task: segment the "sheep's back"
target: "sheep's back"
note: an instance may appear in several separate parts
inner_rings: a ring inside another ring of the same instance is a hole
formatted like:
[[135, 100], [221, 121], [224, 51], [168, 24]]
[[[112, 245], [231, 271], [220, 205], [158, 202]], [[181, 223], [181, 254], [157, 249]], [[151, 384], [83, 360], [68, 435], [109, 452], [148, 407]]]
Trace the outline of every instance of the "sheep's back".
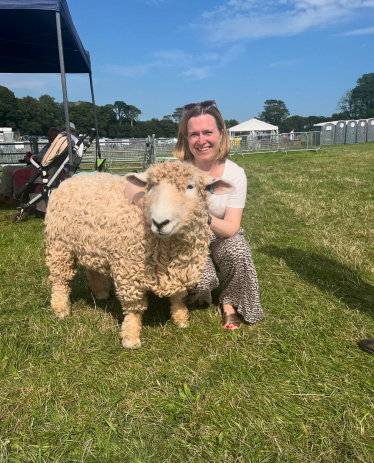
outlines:
[[141, 210], [132, 204], [125, 198], [124, 189], [126, 180], [119, 176], [101, 173], [81, 174], [65, 181], [50, 195], [45, 222], [46, 226], [47, 249], [55, 246], [57, 242], [75, 255], [84, 266], [109, 274], [129, 266], [130, 256], [133, 267], [138, 271], [144, 266], [144, 228]]

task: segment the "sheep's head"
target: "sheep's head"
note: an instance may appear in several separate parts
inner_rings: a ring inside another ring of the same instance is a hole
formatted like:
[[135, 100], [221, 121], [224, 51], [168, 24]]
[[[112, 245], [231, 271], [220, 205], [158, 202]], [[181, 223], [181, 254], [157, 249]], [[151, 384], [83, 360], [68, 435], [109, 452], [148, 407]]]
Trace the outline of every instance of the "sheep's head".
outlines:
[[213, 179], [193, 166], [175, 162], [152, 165], [146, 172], [139, 174], [128, 174], [125, 179], [137, 185], [144, 185], [145, 189], [144, 206], [144, 216], [153, 233], [162, 238], [167, 238], [178, 233], [182, 233], [193, 227], [196, 221], [207, 223], [207, 191], [213, 188], [215, 194], [226, 194], [234, 191], [234, 186], [223, 179]]

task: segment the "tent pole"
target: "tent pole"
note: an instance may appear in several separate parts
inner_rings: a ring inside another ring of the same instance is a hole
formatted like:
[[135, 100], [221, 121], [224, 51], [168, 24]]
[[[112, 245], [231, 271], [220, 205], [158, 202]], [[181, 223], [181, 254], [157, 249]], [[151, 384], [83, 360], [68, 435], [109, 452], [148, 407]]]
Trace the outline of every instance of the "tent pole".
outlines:
[[89, 74], [91, 93], [93, 108], [94, 121], [96, 132], [96, 142], [95, 163], [95, 169], [97, 169], [97, 158], [101, 159], [100, 145], [99, 143], [98, 126], [96, 110], [94, 94], [92, 76], [92, 72], [90, 72]]
[[65, 67], [64, 62], [63, 49], [61, 27], [60, 13], [56, 11], [56, 15], [57, 35], [59, 56], [61, 77], [63, 97], [64, 110], [65, 114], [65, 122], [67, 137], [68, 146], [69, 162], [68, 168], [67, 177], [71, 177], [73, 174], [73, 157], [71, 137], [70, 129], [70, 125], [68, 103], [66, 83]]

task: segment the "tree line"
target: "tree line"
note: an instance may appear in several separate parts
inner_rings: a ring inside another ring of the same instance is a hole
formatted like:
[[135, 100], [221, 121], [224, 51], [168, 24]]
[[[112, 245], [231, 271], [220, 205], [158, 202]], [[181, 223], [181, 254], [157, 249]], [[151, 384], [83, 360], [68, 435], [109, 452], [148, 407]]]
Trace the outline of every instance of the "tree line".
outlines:
[[258, 116], [259, 119], [271, 124], [278, 126], [280, 132], [285, 133], [289, 132], [293, 129], [297, 132], [309, 131], [316, 123], [340, 120], [357, 119], [366, 119], [374, 116], [374, 73], [363, 74], [357, 81], [356, 87], [346, 92], [339, 100], [337, 104], [337, 112], [328, 117], [324, 116], [310, 116], [306, 117], [295, 115], [291, 117], [285, 103], [281, 100], [270, 99], [265, 101], [263, 110]]
[[[306, 117], [295, 115], [291, 117], [284, 101], [270, 99], [265, 101], [263, 111], [257, 115], [259, 119], [278, 126], [280, 132], [290, 132], [293, 128], [296, 132], [310, 130], [315, 123], [344, 119], [354, 119], [374, 117], [374, 73], [364, 75], [358, 79], [356, 87], [346, 92], [338, 102], [337, 107], [338, 112], [333, 114], [329, 117], [323, 116], [310, 116]], [[99, 133], [101, 137], [116, 138], [141, 138], [154, 134], [158, 137], [173, 138], [177, 136], [179, 122], [183, 115], [183, 108], [179, 107], [170, 115], [166, 115], [161, 119], [153, 118], [147, 121], [139, 121], [142, 111], [134, 105], [130, 105], [122, 101], [115, 101], [114, 104], [108, 104], [101, 106], [96, 105]], [[54, 98], [48, 95], [42, 95], [38, 99], [28, 96], [19, 99], [6, 87], [0, 85], [0, 127], [12, 127], [19, 130], [22, 135], [46, 135], [50, 126], [64, 127], [64, 111], [62, 103], [56, 102]], [[74, 122], [80, 133], [85, 131], [94, 126], [92, 103], [83, 101], [69, 102], [70, 120]], [[239, 123], [236, 119], [225, 120], [227, 129]]]

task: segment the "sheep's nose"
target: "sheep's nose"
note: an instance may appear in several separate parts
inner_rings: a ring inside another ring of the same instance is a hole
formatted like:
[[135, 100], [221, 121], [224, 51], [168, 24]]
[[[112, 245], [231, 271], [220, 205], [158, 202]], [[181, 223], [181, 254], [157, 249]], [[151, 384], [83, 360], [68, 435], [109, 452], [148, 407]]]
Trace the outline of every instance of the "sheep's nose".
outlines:
[[156, 222], [153, 218], [152, 221], [155, 226], [156, 226], [159, 231], [161, 231], [162, 228], [169, 223], [170, 223], [170, 220], [166, 220], [160, 223]]

